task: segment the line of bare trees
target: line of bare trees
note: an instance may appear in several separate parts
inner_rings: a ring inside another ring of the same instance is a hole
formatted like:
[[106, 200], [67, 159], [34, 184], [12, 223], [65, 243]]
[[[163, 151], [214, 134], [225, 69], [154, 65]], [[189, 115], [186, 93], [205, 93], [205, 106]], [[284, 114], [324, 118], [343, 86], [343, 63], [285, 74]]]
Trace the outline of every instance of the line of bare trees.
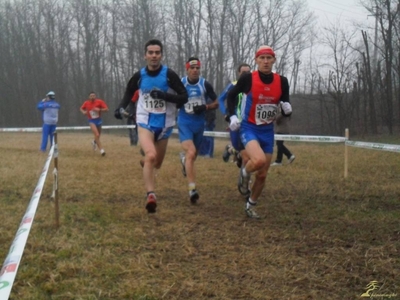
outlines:
[[[354, 25], [354, 28], [350, 28], [339, 21], [321, 30], [321, 41], [329, 50], [329, 60], [318, 65], [310, 61], [309, 68], [306, 72], [305, 85], [302, 94], [313, 94], [307, 97], [301, 94], [302, 103], [309, 101], [299, 109], [311, 109], [321, 120], [314, 119], [313, 122], [303, 122], [305, 127], [311, 129], [316, 126], [322, 127], [322, 132], [343, 135], [345, 128], [350, 128], [353, 133], [363, 135], [385, 133], [398, 133], [400, 128], [400, 0], [367, 0], [362, 2], [366, 12], [376, 20], [375, 26], [364, 28]], [[321, 73], [321, 69], [329, 71], [325, 74]]]
[[[337, 27], [316, 31], [315, 16], [308, 9], [306, 2], [293, 0], [64, 0], [1, 0], [0, 7], [0, 126], [37, 126], [41, 122], [34, 107], [47, 91], [54, 90], [61, 105], [60, 125], [74, 125], [86, 123], [78, 109], [90, 91], [94, 91], [114, 109], [122, 96], [126, 83], [133, 73], [143, 66], [144, 43], [151, 38], [159, 38], [165, 45], [164, 62], [181, 76], [185, 75], [184, 63], [189, 56], [196, 55], [202, 60], [203, 74], [214, 86], [217, 92], [221, 91], [229, 80], [235, 79], [235, 71], [238, 64], [244, 61], [254, 66], [253, 58], [256, 48], [263, 44], [271, 45], [277, 53], [276, 71], [289, 78], [293, 94], [293, 102], [300, 114], [304, 107], [314, 112], [312, 119], [304, 125], [303, 132], [315, 124], [321, 128], [321, 133], [341, 133], [347, 126], [360, 133], [377, 133], [383, 126], [392, 133], [397, 127], [400, 114], [399, 83], [400, 66], [399, 35], [399, 0], [371, 0], [365, 4], [366, 11], [376, 16], [379, 32], [374, 40], [373, 30], [360, 31]], [[307, 55], [321, 41], [332, 51], [329, 57], [328, 73], [324, 74], [321, 67], [327, 70], [327, 65], [316, 64], [313, 55]], [[110, 113], [105, 118], [109, 125], [116, 122]], [[377, 53], [374, 57], [370, 52], [376, 49]], [[311, 116], [306, 112], [301, 119]]]

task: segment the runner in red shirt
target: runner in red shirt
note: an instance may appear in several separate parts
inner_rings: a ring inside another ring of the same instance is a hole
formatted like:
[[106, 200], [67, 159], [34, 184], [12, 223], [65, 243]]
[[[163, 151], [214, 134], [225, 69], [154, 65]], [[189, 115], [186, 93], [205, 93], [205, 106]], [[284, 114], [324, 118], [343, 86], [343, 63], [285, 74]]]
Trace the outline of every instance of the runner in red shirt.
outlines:
[[92, 131], [94, 135], [94, 140], [92, 143], [94, 151], [98, 147], [102, 156], [106, 154], [104, 149], [102, 148], [100, 140], [102, 120], [101, 117], [101, 113], [109, 110], [107, 105], [103, 100], [96, 98], [95, 92], [90, 92], [88, 101], [87, 99], [80, 108], [81, 113], [88, 117], [89, 124]]
[[[233, 132], [239, 130], [241, 140], [249, 157], [249, 161], [241, 168], [238, 184], [238, 188], [241, 194], [247, 197], [245, 211], [249, 218], [260, 218], [254, 208], [264, 188], [268, 171], [271, 161], [273, 151], [274, 139], [274, 132], [273, 123], [276, 118], [279, 106], [284, 116], [288, 116], [292, 114], [292, 109], [289, 99], [289, 86], [287, 78], [271, 71], [275, 62], [276, 62], [275, 53], [271, 47], [267, 46], [262, 46], [256, 51], [255, 58], [255, 62], [257, 65], [257, 71], [242, 75], [235, 86], [229, 91], [227, 99], [230, 122], [230, 128]], [[240, 116], [237, 115], [236, 104], [236, 98], [239, 93], [243, 93], [240, 112]], [[249, 184], [252, 173], [254, 176], [254, 181], [251, 188]]]

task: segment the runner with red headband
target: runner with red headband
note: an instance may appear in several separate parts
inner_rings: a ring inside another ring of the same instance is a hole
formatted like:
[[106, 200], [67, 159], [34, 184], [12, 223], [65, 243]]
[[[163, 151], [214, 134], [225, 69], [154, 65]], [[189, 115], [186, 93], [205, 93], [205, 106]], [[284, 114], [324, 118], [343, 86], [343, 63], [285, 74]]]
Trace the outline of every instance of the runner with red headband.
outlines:
[[[238, 186], [239, 192], [247, 198], [245, 210], [248, 217], [253, 218], [260, 218], [254, 209], [263, 190], [270, 165], [272, 157], [274, 142], [274, 129], [273, 124], [278, 112], [278, 107], [280, 104], [283, 116], [288, 116], [292, 114], [292, 109], [289, 98], [289, 86], [287, 78], [271, 71], [276, 60], [275, 53], [271, 47], [267, 46], [262, 46], [255, 52], [255, 61], [258, 67], [257, 71], [241, 76], [237, 83], [228, 94], [227, 100], [228, 106], [228, 113], [230, 117], [230, 129], [233, 131], [240, 130], [240, 137], [243, 144], [249, 157], [248, 161], [240, 171]], [[241, 116], [237, 116], [237, 110], [235, 109], [236, 97], [241, 93], [243, 93], [240, 112]], [[254, 183], [249, 190], [250, 177], [254, 173], [255, 175]]]
[[197, 157], [202, 140], [204, 136], [206, 111], [213, 110], [218, 108], [217, 96], [211, 84], [200, 75], [201, 63], [197, 57], [190, 57], [186, 63], [187, 76], [181, 79], [187, 91], [188, 95], [188, 102], [179, 111], [177, 123], [178, 123], [179, 137], [183, 151], [181, 155], [182, 170], [184, 175], [188, 178], [189, 199], [192, 204], [196, 204], [199, 198], [199, 194], [196, 188], [196, 180], [194, 164]]

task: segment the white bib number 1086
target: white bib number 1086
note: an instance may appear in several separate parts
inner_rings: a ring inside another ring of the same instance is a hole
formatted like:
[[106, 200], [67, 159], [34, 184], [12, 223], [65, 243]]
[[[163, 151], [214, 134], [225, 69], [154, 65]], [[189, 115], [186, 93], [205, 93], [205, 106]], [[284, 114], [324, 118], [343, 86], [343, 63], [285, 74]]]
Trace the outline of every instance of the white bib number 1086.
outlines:
[[256, 124], [258, 125], [263, 124], [267, 124], [271, 123], [275, 120], [277, 113], [277, 105], [273, 104], [258, 104], [256, 107]]

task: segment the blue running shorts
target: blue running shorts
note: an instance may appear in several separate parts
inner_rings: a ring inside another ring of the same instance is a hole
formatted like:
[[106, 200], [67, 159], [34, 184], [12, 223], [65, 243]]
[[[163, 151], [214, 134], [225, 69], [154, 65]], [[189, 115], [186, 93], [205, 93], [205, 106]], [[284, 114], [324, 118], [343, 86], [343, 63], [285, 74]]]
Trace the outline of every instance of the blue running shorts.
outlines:
[[155, 141], [161, 140], [163, 139], [167, 139], [171, 136], [173, 129], [173, 127], [167, 127], [163, 128], [150, 126], [146, 124], [142, 123], [138, 123], [137, 125], [143, 128], [148, 130], [154, 134], [154, 137]]
[[188, 140], [192, 140], [195, 146], [196, 150], [198, 150], [203, 139], [205, 126], [204, 127], [204, 123], [195, 123], [191, 124], [180, 124], [178, 125], [179, 133], [179, 138], [181, 143], [184, 141]]
[[272, 154], [274, 145], [274, 129], [273, 124], [263, 125], [261, 126], [249, 123], [245, 123], [242, 121], [240, 129], [240, 137], [241, 141], [245, 147], [247, 143], [253, 140], [257, 140], [262, 150], [266, 153]]
[[97, 126], [101, 126], [102, 124], [102, 120], [101, 118], [97, 118], [95, 119], [91, 119], [87, 120], [90, 122], [88, 123], [92, 123], [96, 125]]

